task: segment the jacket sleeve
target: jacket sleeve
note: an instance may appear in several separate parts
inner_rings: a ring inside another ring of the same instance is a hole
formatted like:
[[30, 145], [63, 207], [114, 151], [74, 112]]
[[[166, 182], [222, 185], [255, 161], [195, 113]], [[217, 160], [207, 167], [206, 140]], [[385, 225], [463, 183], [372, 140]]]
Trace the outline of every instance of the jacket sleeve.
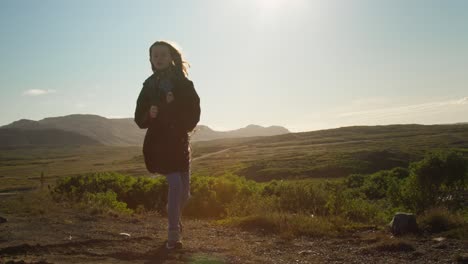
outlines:
[[195, 128], [199, 121], [201, 112], [200, 105], [200, 99], [195, 89], [192, 81], [186, 80], [184, 87], [185, 91], [180, 98], [175, 98], [174, 102], [167, 105], [161, 112], [165, 112], [167, 115], [165, 119], [169, 126], [172, 126], [180, 132], [186, 133], [190, 132]]
[[146, 80], [143, 84], [143, 88], [141, 90], [136, 103], [136, 107], [134, 115], [134, 120], [138, 127], [142, 129], [150, 127], [149, 126], [150, 118], [149, 114], [150, 104], [150, 99], [148, 98], [147, 91]]
[[184, 107], [182, 107], [183, 111], [181, 111], [179, 118], [179, 123], [184, 132], [191, 132], [195, 128], [198, 123], [200, 119], [201, 112], [200, 103], [200, 99], [195, 89], [192, 81], [188, 81], [187, 89], [187, 95]]

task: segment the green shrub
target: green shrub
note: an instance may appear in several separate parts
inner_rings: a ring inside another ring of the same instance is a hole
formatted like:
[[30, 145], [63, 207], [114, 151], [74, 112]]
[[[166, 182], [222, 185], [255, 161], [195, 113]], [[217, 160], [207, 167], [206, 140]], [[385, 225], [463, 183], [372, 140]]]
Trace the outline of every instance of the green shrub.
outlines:
[[461, 216], [451, 212], [445, 208], [433, 208], [428, 210], [427, 210], [418, 216], [418, 222], [421, 229], [427, 231], [431, 233], [437, 233], [445, 231], [459, 227], [463, 225], [464, 221]]
[[400, 167], [396, 167], [392, 169], [391, 168], [390, 172], [393, 177], [398, 179], [401, 180], [408, 177], [409, 175], [409, 170], [406, 168]]
[[[315, 235], [329, 233], [334, 234], [362, 226], [387, 224], [396, 211], [412, 210], [417, 213], [436, 205], [447, 205], [448, 209], [428, 211], [420, 216], [419, 220], [425, 230], [432, 232], [458, 229], [466, 231], [466, 224], [460, 224], [462, 216], [456, 217], [451, 212], [462, 209], [462, 194], [466, 189], [466, 161], [458, 154], [450, 151], [442, 153], [430, 153], [423, 160], [411, 164], [409, 170], [399, 167], [370, 174], [352, 174], [341, 180], [299, 180], [293, 181], [273, 180], [269, 182], [260, 183], [229, 173], [215, 177], [195, 174], [191, 176], [191, 195], [183, 214], [194, 217], [223, 218], [227, 221], [235, 222], [247, 227], [262, 227], [266, 230], [279, 229], [284, 234], [302, 234]], [[109, 211], [122, 213], [141, 212], [149, 210], [166, 212], [168, 186], [165, 176], [154, 179], [142, 177], [134, 177], [113, 172], [102, 172], [61, 178], [50, 192], [55, 201], [63, 200], [88, 206], [94, 214]], [[462, 214], [468, 215], [468, 211], [461, 210]]]
[[351, 199], [347, 201], [344, 210], [344, 216], [349, 219], [355, 222], [366, 223], [374, 223], [381, 224], [385, 222], [385, 217], [381, 207], [379, 207], [378, 203], [369, 201], [364, 199]]
[[105, 207], [111, 210], [116, 210], [122, 212], [129, 212], [128, 209], [135, 210], [139, 207], [148, 210], [157, 210], [162, 211], [166, 204], [167, 198], [167, 183], [164, 178], [153, 179], [145, 178], [137, 178], [113, 172], [101, 172], [97, 173], [91, 173], [61, 178], [57, 180], [55, 187], [51, 191], [51, 195], [55, 201], [68, 201], [73, 203], [98, 204], [99, 208], [95, 208], [94, 212], [101, 211]]
[[380, 171], [378, 172], [373, 174], [367, 177], [366, 178], [362, 187], [363, 192], [365, 193], [368, 198], [372, 200], [381, 199], [385, 197], [387, 193], [387, 190], [390, 184], [390, 178], [392, 177], [389, 172], [390, 171]]
[[276, 185], [276, 188], [274, 192], [276, 197], [278, 197], [278, 206], [280, 210], [293, 213], [301, 213], [319, 215], [325, 215], [327, 212], [326, 207], [327, 195], [325, 191], [321, 188], [319, 184], [312, 182], [291, 182], [283, 181]]
[[346, 177], [345, 182], [346, 186], [350, 188], [357, 188], [362, 187], [363, 184], [366, 176], [363, 174], [350, 174], [350, 175]]
[[424, 159], [418, 162], [414, 162], [410, 164], [410, 176], [405, 180], [402, 192], [404, 202], [408, 204], [411, 209], [420, 212], [434, 206], [449, 206], [453, 209], [457, 209], [462, 207], [464, 202], [462, 198], [463, 192], [467, 189], [468, 177], [468, 173], [467, 162], [461, 153], [453, 151], [435, 151], [427, 154]]
[[86, 193], [83, 203], [89, 206], [90, 209], [95, 211], [99, 210], [106, 211], [113, 211], [119, 213], [128, 214], [132, 214], [133, 210], [127, 208], [127, 204], [123, 202], [118, 201], [116, 192], [111, 191], [106, 192], [90, 193]]
[[249, 196], [241, 196], [237, 199], [232, 201], [226, 205], [226, 212], [228, 217], [243, 217], [253, 215], [262, 215], [267, 214], [272, 212], [276, 212], [280, 211], [278, 197], [274, 196], [266, 196], [256, 193]]
[[223, 217], [227, 216], [227, 208], [234, 203], [238, 203], [243, 200], [249, 199], [250, 196], [260, 193], [262, 188], [259, 183], [231, 174], [226, 174], [219, 177], [199, 176], [199, 175], [192, 177], [191, 184], [191, 198], [188, 202], [184, 212], [191, 216], [204, 217]]

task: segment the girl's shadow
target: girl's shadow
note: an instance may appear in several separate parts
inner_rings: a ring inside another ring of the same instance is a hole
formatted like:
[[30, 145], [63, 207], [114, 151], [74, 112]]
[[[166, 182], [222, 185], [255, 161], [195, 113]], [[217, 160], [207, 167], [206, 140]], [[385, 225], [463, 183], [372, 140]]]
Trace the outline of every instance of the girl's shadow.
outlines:
[[185, 253], [188, 253], [183, 249], [172, 249], [170, 250], [166, 248], [166, 244], [164, 241], [160, 246], [155, 249], [149, 251], [145, 253], [145, 257], [144, 258], [149, 260], [144, 264], [155, 264], [164, 263], [165, 260], [175, 260], [184, 261], [186, 258]]

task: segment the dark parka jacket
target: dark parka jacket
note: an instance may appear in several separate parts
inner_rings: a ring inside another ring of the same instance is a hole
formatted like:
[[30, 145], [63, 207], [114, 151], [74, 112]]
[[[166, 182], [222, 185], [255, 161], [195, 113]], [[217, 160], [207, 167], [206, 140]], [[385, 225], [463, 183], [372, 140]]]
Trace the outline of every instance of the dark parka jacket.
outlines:
[[[189, 171], [191, 156], [191, 151], [189, 139], [189, 134], [196, 126], [200, 118], [200, 99], [194, 87], [193, 82], [184, 76], [175, 75], [173, 70], [172, 71], [156, 72], [144, 81], [142, 89], [138, 97], [136, 105], [134, 120], [141, 130], [147, 128], [143, 146], [143, 152], [145, 164], [148, 171], [154, 173], [165, 174], [176, 171]], [[165, 78], [169, 79], [173, 85], [172, 92], [174, 96], [174, 100], [170, 103], [166, 103], [166, 95], [164, 91], [159, 88], [160, 81]], [[151, 118], [149, 111], [152, 104], [158, 106], [158, 113], [156, 118]]]

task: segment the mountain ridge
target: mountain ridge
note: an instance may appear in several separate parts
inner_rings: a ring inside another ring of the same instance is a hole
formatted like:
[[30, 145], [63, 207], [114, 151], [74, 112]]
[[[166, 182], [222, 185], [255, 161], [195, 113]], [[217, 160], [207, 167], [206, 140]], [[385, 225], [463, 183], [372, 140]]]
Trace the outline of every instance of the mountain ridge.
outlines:
[[[4, 126], [0, 126], [0, 130], [5, 129], [16, 129], [34, 131], [49, 129], [55, 129], [82, 135], [105, 145], [126, 146], [142, 145], [146, 129], [139, 129], [132, 118], [108, 118], [92, 114], [72, 114], [70, 115], [44, 118], [38, 121], [27, 119], [20, 119]], [[210, 140], [224, 138], [250, 137], [257, 136], [269, 136], [290, 133], [288, 129], [280, 126], [274, 126], [264, 127], [259, 125], [251, 124], [246, 127], [227, 131], [216, 131], [205, 125], [197, 125], [194, 132], [191, 136], [192, 141]]]

